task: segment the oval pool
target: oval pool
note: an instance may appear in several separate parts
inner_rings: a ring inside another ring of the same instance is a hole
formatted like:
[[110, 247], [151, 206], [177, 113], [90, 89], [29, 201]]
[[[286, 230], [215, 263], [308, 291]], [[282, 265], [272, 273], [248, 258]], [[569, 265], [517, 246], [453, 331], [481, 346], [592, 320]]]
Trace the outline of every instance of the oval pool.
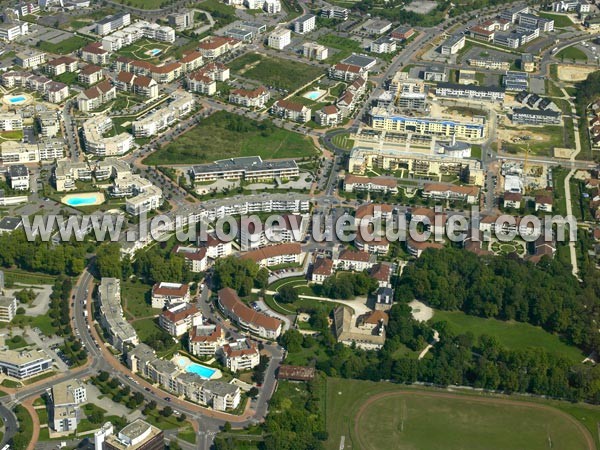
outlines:
[[99, 192], [95, 193], [71, 194], [65, 196], [61, 199], [62, 203], [73, 207], [97, 205], [102, 204], [105, 200], [104, 194]]

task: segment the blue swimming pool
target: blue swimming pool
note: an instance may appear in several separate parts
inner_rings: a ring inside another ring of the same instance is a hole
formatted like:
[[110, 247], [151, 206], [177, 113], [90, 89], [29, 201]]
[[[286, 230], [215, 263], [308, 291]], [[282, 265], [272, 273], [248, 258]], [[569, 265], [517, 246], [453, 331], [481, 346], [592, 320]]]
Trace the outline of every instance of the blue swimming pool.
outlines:
[[179, 367], [183, 368], [187, 373], [195, 374], [205, 379], [211, 379], [217, 370], [202, 365], [197, 363], [192, 362], [186, 357], [180, 357], [174, 360]]
[[14, 104], [16, 104], [24, 102], [26, 99], [26, 97], [24, 96], [13, 96], [15, 97], [11, 97], [8, 99], [9, 103]]
[[151, 49], [150, 52], [152, 56], [155, 56], [161, 53], [162, 50], [160, 49]]
[[97, 203], [98, 199], [94, 197], [72, 197], [65, 200], [65, 203], [69, 205], [70, 206], [82, 206], [93, 205]]
[[312, 91], [307, 93], [303, 96], [311, 100], [315, 100], [319, 99], [322, 95], [322, 92], [320, 91]]

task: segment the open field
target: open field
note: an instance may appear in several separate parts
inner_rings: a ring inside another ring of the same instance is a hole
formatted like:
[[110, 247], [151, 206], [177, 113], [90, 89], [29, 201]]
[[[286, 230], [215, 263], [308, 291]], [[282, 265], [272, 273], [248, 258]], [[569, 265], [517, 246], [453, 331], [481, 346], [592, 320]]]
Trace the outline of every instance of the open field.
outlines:
[[46, 41], [39, 42], [38, 47], [41, 50], [52, 53], [61, 54], [67, 54], [75, 51], [81, 48], [90, 42], [86, 39], [78, 36], [74, 36], [57, 43], [45, 42]]
[[593, 408], [556, 402], [521, 401], [517, 398], [456, 394], [441, 390], [429, 390], [398, 386], [383, 382], [379, 383], [329, 378], [327, 386], [327, 430], [330, 435], [325, 447], [331, 450], [338, 450], [343, 435], [346, 448], [366, 450], [391, 449], [402, 450], [406, 449], [449, 450], [467, 449], [472, 450], [520, 449], [539, 450], [550, 448], [595, 450], [594, 439], [589, 431], [596, 426], [598, 414]]
[[324, 74], [324, 69], [299, 62], [269, 57], [252, 53], [248, 53], [232, 61], [229, 65], [232, 70], [243, 77], [256, 80], [268, 86], [273, 86], [290, 91], [294, 91], [320, 76]]
[[163, 4], [166, 5], [170, 3], [163, 0], [117, 0], [119, 3], [126, 4], [133, 7], [141, 9], [145, 9], [149, 10], [161, 8]]
[[[126, 47], [121, 48], [120, 50], [116, 52], [118, 55], [128, 57], [134, 59], [142, 60], [156, 64], [160, 63], [163, 58], [164, 54], [168, 52], [172, 44], [152, 40], [144, 38]], [[155, 49], [161, 51], [155, 56], [150, 53], [150, 51]]]
[[592, 67], [587, 67], [559, 64], [557, 67], [557, 76], [559, 80], [564, 81], [572, 82], [573, 81], [581, 81], [585, 80], [590, 73], [596, 71], [596, 68]]
[[574, 25], [573, 21], [567, 15], [559, 14], [554, 14], [540, 11], [538, 14], [541, 17], [554, 20], [554, 24], [556, 28], [562, 28], [569, 27]]
[[526, 154], [528, 147], [530, 155], [537, 155], [552, 156], [554, 147], [569, 148], [573, 145], [571, 142], [565, 142], [565, 138], [569, 135], [565, 132], [566, 128], [559, 126], [548, 125], [544, 126], [525, 126], [512, 124], [500, 127], [498, 130], [498, 136], [502, 143], [502, 151], [512, 154]]
[[566, 59], [579, 60], [583, 60], [587, 61], [587, 55], [580, 49], [574, 46], [570, 46], [565, 48], [556, 54], [556, 58]]
[[223, 111], [219, 111], [201, 122], [197, 126], [145, 159], [145, 165], [205, 163], [220, 159], [243, 156], [260, 156], [264, 159], [285, 158], [299, 158], [313, 156], [317, 151], [312, 142], [306, 137], [296, 133], [273, 127], [270, 132], [265, 131], [261, 123], [244, 118], [244, 128], [234, 129], [229, 122], [239, 116]]
[[142, 318], [154, 316], [160, 314], [160, 309], [153, 309], [151, 306], [150, 295], [151, 287], [138, 282], [125, 282], [122, 287], [124, 300], [123, 305], [127, 317], [131, 319], [138, 318]]
[[539, 327], [524, 323], [513, 321], [502, 321], [494, 319], [487, 319], [468, 315], [459, 311], [445, 311], [435, 310], [432, 321], [447, 321], [451, 330], [457, 333], [472, 332], [476, 337], [485, 334], [495, 337], [502, 346], [515, 350], [533, 347], [541, 348], [551, 353], [565, 357], [574, 362], [581, 362], [585, 357], [580, 350], [561, 341], [559, 337], [549, 333]]

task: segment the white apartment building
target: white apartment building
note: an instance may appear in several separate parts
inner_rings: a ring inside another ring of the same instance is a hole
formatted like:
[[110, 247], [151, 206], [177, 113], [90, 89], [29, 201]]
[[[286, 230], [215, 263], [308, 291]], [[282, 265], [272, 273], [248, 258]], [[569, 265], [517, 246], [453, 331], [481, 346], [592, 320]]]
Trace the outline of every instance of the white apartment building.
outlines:
[[141, 138], [153, 136], [166, 129], [175, 122], [191, 112], [195, 102], [193, 95], [189, 93], [181, 91], [177, 91], [172, 94], [172, 99], [167, 105], [162, 107], [154, 112], [133, 122], [132, 126], [134, 137]]
[[0, 131], [4, 131], [21, 130], [23, 127], [23, 119], [20, 113], [13, 112], [0, 113]]
[[15, 190], [29, 190], [30, 183], [30, 179], [29, 172], [26, 166], [20, 164], [15, 165], [11, 165], [8, 169], [8, 176], [11, 188]]
[[344, 249], [336, 258], [334, 255], [333, 266], [339, 270], [354, 271], [360, 272], [372, 268], [376, 263], [376, 257], [368, 253]]
[[229, 97], [229, 102], [247, 107], [260, 108], [264, 107], [270, 98], [270, 93], [265, 87], [261, 86], [253, 90], [238, 89], [231, 91]]
[[131, 23], [131, 18], [129, 13], [120, 13], [104, 18], [97, 22], [95, 30], [97, 35], [103, 36], [111, 33], [114, 31], [124, 27]]
[[161, 309], [168, 305], [180, 303], [188, 303], [190, 300], [190, 292], [188, 284], [165, 282], [161, 282], [154, 285], [152, 291], [152, 308]]
[[310, 59], [314, 59], [320, 61], [324, 60], [328, 58], [328, 48], [322, 45], [312, 42], [307, 42], [302, 45], [303, 51], [303, 57]]
[[88, 112], [98, 108], [104, 104], [116, 98], [116, 88], [107, 80], [105, 80], [80, 93], [77, 98], [78, 109], [83, 112]]
[[225, 333], [223, 329], [218, 325], [202, 325], [191, 328], [189, 335], [189, 351], [196, 356], [214, 356], [221, 347], [226, 344]]
[[265, 0], [263, 6], [263, 10], [268, 14], [277, 14], [281, 12], [282, 8], [280, 0]]
[[112, 137], [104, 137], [103, 135], [113, 128], [112, 119], [105, 115], [98, 115], [86, 120], [83, 124], [83, 139], [86, 152], [99, 156], [119, 156], [125, 154], [133, 148], [133, 137], [131, 134], [124, 132]]
[[277, 29], [270, 34], [268, 38], [268, 46], [279, 50], [283, 49], [291, 43], [291, 31], [286, 28]]
[[11, 42], [20, 36], [28, 34], [29, 30], [29, 23], [27, 22], [16, 21], [9, 23], [4, 23], [0, 24], [0, 40]]
[[80, 420], [84, 416], [79, 409], [79, 405], [87, 402], [87, 392], [85, 384], [79, 380], [75, 379], [62, 382], [54, 385], [46, 390], [47, 395], [50, 400], [49, 409], [49, 424], [52, 430], [59, 433], [69, 433], [75, 431]]
[[247, 339], [241, 339], [224, 345], [220, 350], [220, 356], [224, 365], [233, 372], [235, 372], [252, 369], [260, 363], [260, 354], [258, 349]]
[[17, 301], [15, 297], [0, 296], [0, 322], [11, 322], [14, 318], [16, 314], [17, 306]]
[[310, 121], [311, 117], [311, 109], [304, 105], [287, 100], [281, 99], [274, 103], [271, 109], [271, 113], [287, 120], [303, 123]]
[[135, 330], [131, 324], [125, 319], [121, 304], [120, 281], [118, 278], [114, 278], [102, 277], [100, 285], [98, 289], [98, 297], [100, 312], [100, 322], [102, 326], [108, 333], [111, 344], [119, 351], [123, 352], [128, 345], [136, 347], [139, 343], [139, 339]]
[[172, 336], [179, 337], [183, 335], [193, 327], [201, 325], [203, 318], [202, 314], [195, 305], [187, 303], [179, 303], [181, 304], [176, 304], [164, 311], [162, 313], [159, 317], [159, 326]]
[[47, 56], [45, 52], [42, 52], [35, 50], [30, 49], [16, 54], [15, 61], [17, 65], [23, 68], [28, 68], [35, 69], [44, 64], [46, 61]]
[[311, 14], [306, 15], [302, 16], [297, 19], [293, 22], [293, 29], [295, 33], [301, 34], [305, 34], [311, 32], [315, 28], [316, 24], [316, 16]]

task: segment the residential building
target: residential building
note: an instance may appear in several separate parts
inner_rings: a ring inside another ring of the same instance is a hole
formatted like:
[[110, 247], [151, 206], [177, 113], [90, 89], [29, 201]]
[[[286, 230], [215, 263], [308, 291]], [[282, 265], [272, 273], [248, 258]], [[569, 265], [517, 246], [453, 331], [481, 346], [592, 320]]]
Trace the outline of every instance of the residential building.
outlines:
[[455, 136], [460, 139], [473, 140], [482, 139], [485, 135], [485, 124], [475, 122], [463, 123], [448, 119], [442, 119], [426, 117], [413, 117], [393, 114], [381, 108], [373, 108], [371, 112], [371, 125], [374, 130], [383, 130], [402, 133], [410, 132], [416, 135], [443, 136]]
[[46, 353], [41, 350], [25, 350], [21, 349], [9, 350], [5, 343], [6, 336], [0, 336], [0, 371], [7, 376], [19, 379], [27, 379], [51, 370], [53, 366], [52, 359]]
[[105, 80], [80, 93], [77, 98], [78, 109], [83, 112], [88, 112], [99, 108], [106, 103], [116, 98], [116, 88], [107, 80]]
[[300, 242], [303, 240], [308, 228], [309, 221], [307, 216], [287, 214], [286, 215], [275, 217], [269, 222], [264, 224], [257, 224], [252, 218], [246, 217], [241, 218], [239, 228], [239, 235], [240, 249], [243, 251], [255, 250], [269, 245], [276, 244], [296, 242]]
[[232, 242], [230, 241], [223, 241], [216, 237], [212, 234], [207, 234], [205, 240], [202, 236], [198, 238], [198, 246], [202, 248], [206, 249], [207, 256], [212, 259], [216, 259], [222, 257], [228, 256], [233, 253]]
[[328, 73], [330, 78], [334, 79], [338, 79], [347, 82], [353, 82], [356, 78], [361, 77], [365, 78], [368, 74], [368, 71], [361, 67], [360, 66], [341, 63], [337, 63], [329, 69]]
[[434, 249], [438, 250], [443, 248], [444, 246], [442, 243], [438, 242], [420, 241], [416, 241], [410, 238], [406, 242], [407, 252], [412, 256], [419, 258], [423, 252], [429, 249]]
[[528, 72], [532, 72], [534, 71], [536, 66], [534, 56], [530, 53], [523, 53], [521, 56], [520, 62], [520, 66], [523, 71]]
[[192, 110], [195, 103], [195, 100], [192, 94], [182, 91], [176, 91], [171, 94], [171, 100], [165, 105], [153, 112], [134, 121], [132, 125], [132, 129], [133, 133], [136, 138], [143, 138], [153, 136], [161, 132], [166, 129], [174, 123], [189, 114]]
[[270, 97], [270, 93], [265, 87], [261, 86], [253, 90], [239, 89], [231, 90], [229, 97], [229, 102], [247, 107], [258, 108], [264, 108]]
[[70, 433], [76, 431], [79, 422], [84, 415], [80, 410], [80, 405], [87, 402], [87, 392], [85, 384], [79, 380], [74, 379], [55, 384], [46, 390], [49, 401], [49, 425], [52, 430], [59, 433]]
[[322, 283], [333, 274], [333, 262], [330, 258], [319, 257], [314, 260], [312, 268], [310, 281], [318, 284]]
[[240, 300], [236, 292], [230, 288], [223, 288], [218, 293], [218, 305], [225, 315], [238, 324], [242, 328], [261, 337], [271, 339], [275, 339], [282, 333], [282, 322], [277, 319], [256, 311], [249, 307]]
[[201, 325], [192, 328], [189, 333], [188, 344], [190, 353], [196, 356], [214, 356], [221, 347], [226, 344], [225, 331], [218, 325]]
[[466, 40], [465, 36], [462, 34], [456, 34], [452, 35], [442, 43], [439, 50], [442, 55], [453, 55], [459, 52], [465, 46]]
[[0, 131], [6, 131], [21, 130], [23, 127], [23, 119], [20, 113], [14, 112], [6, 112], [4, 113], [0, 113]]
[[228, 52], [241, 46], [241, 41], [230, 37], [211, 36], [202, 40], [198, 45], [198, 49], [203, 57], [211, 59], [216, 58]]
[[106, 17], [97, 22], [95, 30], [97, 35], [104, 36], [113, 32], [114, 31], [129, 25], [131, 22], [131, 18], [129, 13], [122, 12], [124, 13], [120, 13]]
[[110, 53], [106, 50], [102, 48], [102, 42], [96, 42], [87, 45], [81, 49], [80, 54], [81, 57], [85, 62], [96, 65], [105, 65], [109, 63]]
[[198, 273], [203, 272], [207, 270], [209, 264], [209, 260], [207, 255], [207, 251], [205, 248], [191, 247], [176, 246], [174, 250], [175, 252], [183, 257], [187, 267], [191, 272]]
[[197, 51], [190, 51], [192, 52], [185, 53], [179, 62], [182, 66], [182, 71], [187, 74], [192, 72], [198, 69], [203, 65], [204, 59], [201, 53]]
[[302, 16], [297, 19], [292, 23], [293, 31], [299, 34], [305, 34], [311, 32], [315, 28], [316, 24], [316, 16], [311, 14], [307, 14]]
[[332, 19], [341, 20], [346, 21], [349, 17], [349, 13], [350, 13], [349, 9], [331, 5], [330, 7], [329, 5], [322, 8], [320, 12], [321, 17]]
[[529, 84], [529, 74], [524, 72], [507, 71], [503, 79], [503, 83], [507, 91], [519, 91], [528, 90]]
[[192, 166], [190, 173], [193, 178], [196, 182], [212, 181], [220, 179], [254, 181], [262, 181], [271, 180], [277, 177], [287, 179], [299, 176], [299, 168], [294, 160], [267, 162], [263, 162], [261, 158], [257, 157], [244, 157], [221, 160], [206, 164]]
[[530, 10], [529, 6], [520, 5], [501, 11], [500, 18], [508, 21], [511, 23], [516, 23], [520, 14], [528, 14]]
[[268, 46], [279, 50], [283, 49], [291, 43], [291, 31], [286, 28], [275, 29], [269, 36], [268, 39]]
[[326, 105], [321, 109], [315, 112], [315, 121], [318, 125], [332, 127], [340, 125], [342, 123], [343, 117], [342, 111], [335, 105]]
[[292, 243], [282, 243], [261, 248], [244, 253], [240, 258], [251, 260], [261, 267], [268, 267], [283, 264], [290, 264], [294, 265], [302, 262], [304, 254], [299, 243], [290, 242]]
[[377, 311], [382, 311], [386, 312], [390, 310], [393, 304], [394, 296], [394, 290], [389, 287], [379, 287], [377, 291], [376, 290], [375, 309]]
[[263, 10], [268, 14], [278, 14], [282, 11], [282, 7], [281, 2], [280, 0], [265, 0], [263, 4]]
[[468, 60], [468, 64], [472, 66], [477, 67], [485, 68], [491, 70], [501, 70], [506, 71], [510, 69], [511, 64], [507, 61], [503, 61], [499, 59], [483, 58], [472, 58]]
[[123, 132], [117, 135], [108, 137], [104, 137], [105, 134], [113, 129], [112, 119], [105, 115], [98, 115], [86, 120], [83, 124], [83, 139], [86, 152], [99, 156], [119, 156], [124, 154], [131, 150], [133, 146], [133, 137], [130, 133]]
[[188, 284], [165, 282], [155, 283], [152, 289], [151, 300], [152, 308], [161, 309], [169, 305], [180, 303], [186, 303], [190, 302], [190, 292]]
[[[5, 216], [0, 219], [0, 234], [11, 233], [22, 227], [23, 223], [22, 218], [18, 217], [13, 217]], [[18, 198], [24, 198], [26, 202], [28, 198], [27, 196], [20, 196]]]
[[578, 14], [587, 13], [591, 12], [591, 7], [590, 3], [586, 0], [562, 0], [558, 1], [554, 1], [551, 5], [553, 12], [568, 13], [577, 12]]
[[281, 99], [275, 102], [271, 108], [271, 113], [279, 117], [292, 121], [303, 123], [305, 123], [311, 120], [311, 109], [299, 103], [295, 103], [288, 100]]
[[172, 336], [179, 337], [183, 335], [191, 329], [202, 324], [203, 316], [195, 304], [184, 303], [175, 304], [164, 311], [163, 311], [159, 317], [159, 326]]
[[449, 83], [438, 83], [435, 89], [436, 96], [438, 97], [471, 99], [495, 101], [503, 101], [505, 96], [505, 89], [500, 87], [492, 86], [481, 86], [470, 84], [469, 85]]
[[391, 286], [390, 282], [392, 273], [392, 266], [388, 263], [378, 263], [372, 267], [369, 271], [369, 276], [377, 281], [380, 288], [390, 287]]
[[423, 188], [422, 194], [424, 198], [431, 198], [436, 200], [451, 201], [464, 201], [470, 204], [477, 204], [479, 197], [479, 188], [475, 186], [460, 186], [448, 184], [434, 183], [426, 183]]
[[339, 270], [355, 271], [360, 272], [371, 268], [376, 262], [376, 257], [371, 254], [359, 251], [355, 251], [347, 249], [343, 249], [336, 257], [334, 254], [333, 263], [334, 267]]
[[372, 53], [392, 53], [396, 51], [397, 44], [395, 40], [390, 37], [386, 36], [382, 36], [372, 42], [370, 48]]
[[199, 71], [188, 75], [186, 79], [186, 84], [189, 91], [201, 94], [210, 96], [214, 95], [217, 91], [217, 82], [213, 79], [203, 73], [203, 72]]
[[423, 71], [423, 78], [425, 81], [440, 82], [446, 82], [448, 79], [448, 72], [446, 66], [427, 66]]
[[312, 42], [306, 42], [302, 44], [303, 54], [304, 57], [310, 59], [314, 59], [318, 61], [322, 61], [328, 58], [328, 48], [322, 45]]
[[220, 356], [223, 363], [228, 369], [234, 372], [249, 370], [257, 366], [260, 362], [260, 353], [256, 346], [247, 339], [239, 339], [235, 341], [224, 345], [220, 350]]
[[517, 192], [505, 192], [503, 196], [503, 206], [506, 208], [513, 208], [518, 209], [521, 207], [522, 199], [522, 194]]
[[11, 322], [14, 318], [16, 314], [17, 306], [17, 301], [15, 297], [4, 296], [0, 296], [0, 322]]
[[165, 446], [164, 433], [161, 429], [157, 428], [141, 419], [136, 419], [135, 421], [127, 425], [116, 435], [113, 434], [106, 437], [103, 446], [103, 450], [163, 450]]
[[118, 90], [127, 91], [131, 92], [142, 97], [145, 97], [152, 100], [158, 97], [159, 93], [158, 83], [153, 79], [143, 75], [136, 75], [130, 72], [119, 72], [115, 80], [115, 85]]
[[518, 48], [522, 43], [522, 39], [523, 35], [519, 33], [515, 32], [509, 33], [495, 33], [493, 39], [494, 44], [503, 46], [514, 49]]
[[78, 61], [70, 57], [64, 56], [52, 60], [48, 62], [45, 66], [46, 71], [50, 74], [56, 76], [60, 75], [66, 72], [75, 72], [78, 67]]
[[83, 162], [57, 161], [53, 175], [54, 183], [57, 191], [60, 192], [76, 189], [75, 181], [79, 180], [89, 181], [92, 180], [92, 172], [87, 163]]
[[513, 108], [513, 111], [511, 119], [512, 122], [517, 124], [532, 125], [560, 125], [562, 122], [562, 116], [559, 111], [545, 110], [537, 110], [526, 108]]
[[10, 187], [14, 190], [29, 190], [29, 181], [30, 177], [27, 167], [21, 164], [17, 164], [9, 166], [8, 171], [8, 179], [10, 183]]
[[133, 197], [126, 198], [126, 212], [135, 216], [152, 211], [160, 207], [163, 202], [163, 197], [162, 190], [147, 180], [136, 175], [130, 178], [134, 181], [130, 184]]
[[103, 328], [107, 331], [111, 343], [118, 351], [123, 352], [127, 345], [135, 346], [139, 344], [139, 340], [135, 330], [131, 324], [125, 319], [121, 304], [120, 280], [116, 278], [112, 278], [102, 277], [100, 285], [98, 289], [98, 297], [100, 313], [100, 322]]
[[592, 15], [587, 15], [584, 20], [583, 25], [590, 30], [596, 30], [600, 29], [600, 15], [596, 14]]
[[47, 56], [45, 52], [42, 52], [32, 49], [31, 49], [16, 53], [15, 61], [17, 65], [23, 68], [37, 69], [40, 66], [45, 64]]
[[390, 244], [388, 240], [384, 237], [380, 236], [368, 236], [368, 238], [364, 237], [360, 231], [359, 232], [354, 241], [355, 247], [360, 251], [365, 252], [370, 254], [383, 255], [387, 254], [389, 250]]
[[397, 193], [398, 191], [396, 178], [387, 177], [363, 177], [349, 174], [345, 176], [344, 183], [344, 190], [347, 192], [363, 191], [370, 192]]
[[194, 16], [195, 12], [192, 10], [184, 10], [184, 11], [168, 14], [167, 18], [169, 25], [179, 31], [190, 29], [194, 27]]
[[552, 212], [553, 208], [553, 199], [552, 195], [546, 194], [539, 194], [535, 196], [535, 210], [537, 211]]

